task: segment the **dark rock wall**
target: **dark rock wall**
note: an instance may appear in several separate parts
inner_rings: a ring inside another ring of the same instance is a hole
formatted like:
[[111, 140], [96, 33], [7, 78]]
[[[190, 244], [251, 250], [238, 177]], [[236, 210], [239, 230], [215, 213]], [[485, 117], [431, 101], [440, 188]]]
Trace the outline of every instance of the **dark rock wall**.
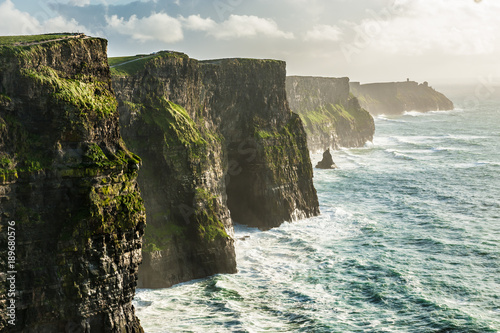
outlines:
[[224, 138], [227, 149], [230, 167], [227, 185], [228, 203], [232, 218], [236, 222], [264, 229], [275, 227], [286, 221], [313, 216], [319, 213], [316, 193], [312, 180], [312, 168], [308, 152], [305, 132], [301, 120], [291, 112], [287, 102], [285, 86], [286, 74], [286, 63], [281, 61], [245, 59], [224, 59], [220, 60], [202, 62], [203, 80], [204, 88], [214, 91], [206, 103], [210, 108], [214, 123]]
[[[0, 248], [2, 289], [0, 293], [1, 300], [0, 331], [12, 332], [143, 332], [131, 302], [135, 292], [138, 267], [141, 261], [142, 236], [145, 223], [144, 207], [136, 183], [137, 171], [140, 160], [127, 150], [120, 137], [116, 101], [112, 92], [106, 53], [107, 41], [93, 38], [69, 40], [25, 47], [0, 47], [0, 209], [1, 225]], [[6, 233], [9, 221], [15, 221], [16, 253], [16, 326], [9, 325], [6, 307], [6, 272], [11, 270], [5, 261], [7, 245]]]
[[228, 211], [235, 221], [265, 229], [279, 225], [286, 220], [319, 214], [316, 194], [312, 181], [312, 169], [306, 145], [306, 138], [301, 121], [289, 111], [285, 93], [285, 63], [267, 60], [228, 59], [200, 62], [178, 53], [163, 52], [146, 64], [143, 70], [129, 76], [115, 76], [113, 83], [120, 105], [121, 122], [125, 140], [132, 150], [143, 158], [144, 166], [139, 177], [148, 216], [144, 262], [140, 275], [144, 287], [165, 287], [176, 283], [217, 273], [236, 272], [232, 224]]
[[339, 149], [341, 147], [361, 147], [368, 141], [372, 141], [375, 129], [373, 119], [368, 112], [360, 107], [358, 100], [350, 93], [349, 78], [335, 78], [288, 76], [286, 80], [287, 97], [292, 111], [298, 113], [303, 121], [307, 135], [309, 149], [313, 151], [323, 151], [329, 148]]
[[361, 106], [365, 108], [373, 115], [384, 114], [388, 115], [401, 114], [407, 111], [418, 111], [423, 112], [445, 110], [451, 110], [455, 107], [447, 97], [428, 86], [427, 82], [420, 84], [413, 81], [406, 82], [395, 82], [366, 84], [352, 83], [351, 88], [354, 95], [359, 99]]

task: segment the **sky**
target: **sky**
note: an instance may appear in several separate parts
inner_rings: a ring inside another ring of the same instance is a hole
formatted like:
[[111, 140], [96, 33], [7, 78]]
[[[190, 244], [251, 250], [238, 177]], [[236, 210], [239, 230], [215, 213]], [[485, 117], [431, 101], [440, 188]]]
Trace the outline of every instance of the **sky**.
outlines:
[[147, 54], [161, 50], [181, 51], [198, 60], [235, 57], [280, 59], [287, 61], [287, 74], [335, 77], [350, 77], [351, 81], [370, 82], [404, 81], [408, 78], [420, 82], [427, 81], [431, 84], [455, 84], [483, 82], [493, 85], [500, 83], [500, 0], [271, 0], [11, 0], [0, 0], [0, 35], [34, 34], [56, 32], [83, 32], [88, 35], [108, 39], [108, 56]]

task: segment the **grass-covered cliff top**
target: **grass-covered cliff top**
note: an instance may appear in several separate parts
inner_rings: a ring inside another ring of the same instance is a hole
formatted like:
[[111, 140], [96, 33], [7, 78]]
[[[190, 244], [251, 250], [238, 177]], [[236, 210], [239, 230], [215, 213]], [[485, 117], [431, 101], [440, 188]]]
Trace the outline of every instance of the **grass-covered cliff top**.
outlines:
[[237, 62], [241, 64], [250, 63], [260, 62], [267, 63], [284, 63], [284, 60], [268, 59], [244, 58], [222, 58], [220, 59], [216, 59], [204, 60], [200, 61], [200, 63], [205, 64], [212, 64], [217, 65], [221, 64], [225, 62]]
[[111, 70], [112, 75], [117, 75], [122, 76], [133, 75], [145, 68], [145, 65], [153, 59], [162, 57], [167, 58], [189, 58], [186, 54], [178, 52], [168, 51], [162, 51], [146, 55], [142, 54], [133, 56], [117, 57], [112, 57], [108, 58], [108, 62]]
[[[148, 55], [144, 54], [134, 55], [136, 56], [114, 57], [107, 58], [111, 71], [112, 75], [123, 76], [134, 75], [145, 68], [147, 63], [158, 58], [174, 58], [189, 59], [189, 56], [181, 52], [169, 51], [160, 51]], [[272, 63], [285, 63], [282, 60], [266, 59], [238, 58], [224, 58], [222, 59], [203, 60], [198, 63], [205, 64], [218, 65], [223, 63], [232, 62], [240, 64], [245, 64], [253, 62]]]
[[72, 38], [77, 38], [84, 37], [84, 34], [76, 33], [60, 33], [58, 34], [53, 34], [31, 35], [4, 36], [0, 36], [0, 46], [20, 46], [46, 42]]

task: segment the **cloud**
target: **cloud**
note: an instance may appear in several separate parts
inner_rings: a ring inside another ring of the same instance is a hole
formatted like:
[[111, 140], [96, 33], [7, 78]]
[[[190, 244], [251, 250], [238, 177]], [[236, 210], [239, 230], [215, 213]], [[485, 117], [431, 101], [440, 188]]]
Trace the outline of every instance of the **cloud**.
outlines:
[[200, 15], [192, 15], [187, 18], [181, 18], [182, 21], [184, 26], [185, 27], [190, 30], [201, 31], [208, 31], [212, 30], [217, 29], [217, 23], [213, 20], [210, 18], [204, 19], [203, 17], [202, 19]]
[[13, 34], [26, 34], [33, 33], [39, 25], [39, 22], [29, 14], [21, 11], [17, 10], [14, 5], [10, 0], [6, 0], [4, 3], [0, 4], [0, 31], [4, 34], [10, 35]]
[[68, 4], [79, 7], [83, 7], [88, 5], [90, 4], [90, 0], [70, 0], [68, 3]]
[[342, 31], [339, 27], [335, 26], [327, 25], [316, 25], [305, 34], [305, 40], [318, 41], [338, 41], [341, 39]]
[[437, 0], [433, 1], [419, 0], [396, 0], [396, 7], [388, 7], [378, 12], [370, 12], [369, 17], [352, 26], [356, 35], [351, 44], [367, 45], [376, 50], [391, 54], [414, 55], [421, 55], [438, 52], [447, 55], [480, 55], [491, 54], [498, 49], [499, 41], [500, 21], [497, 16], [500, 11], [500, 3], [496, 1], [483, 2], [479, 4], [473, 1], [459, 0]]
[[73, 19], [69, 20], [69, 21], [61, 16], [50, 18], [42, 22], [29, 14], [29, 13], [18, 10], [10, 0], [7, 0], [0, 4], [0, 30], [3, 35], [28, 34], [38, 34], [56, 32], [89, 32], [86, 28]]
[[168, 43], [172, 43], [180, 41], [184, 39], [183, 29], [207, 32], [208, 35], [220, 40], [226, 40], [249, 37], [262, 36], [277, 38], [294, 39], [294, 34], [281, 31], [273, 20], [254, 16], [246, 16], [232, 15], [225, 21], [218, 23], [210, 18], [203, 18], [199, 15], [191, 15], [186, 18], [181, 16], [177, 18], [171, 17], [165, 13], [153, 13], [151, 16], [140, 18], [133, 14], [128, 20], [114, 15], [110, 17], [106, 16], [107, 28], [124, 35], [128, 35], [135, 40], [144, 41], [162, 41]]
[[256, 17], [258, 16], [236, 15], [231, 15], [228, 19], [208, 31], [209, 35], [213, 36], [217, 39], [231, 39], [245, 37], [251, 37], [259, 35], [263, 35], [269, 37], [278, 38], [293, 39], [294, 37], [293, 33], [284, 32], [279, 29], [277, 23], [271, 19]]
[[108, 28], [120, 34], [128, 35], [132, 38], [139, 41], [153, 41], [155, 40], [167, 43], [171, 43], [179, 41], [184, 38], [183, 33], [181, 20], [171, 17], [165, 13], [153, 13], [151, 16], [138, 19], [136, 15], [132, 15], [127, 21], [123, 17], [119, 18], [116, 14], [110, 17], [106, 17]]

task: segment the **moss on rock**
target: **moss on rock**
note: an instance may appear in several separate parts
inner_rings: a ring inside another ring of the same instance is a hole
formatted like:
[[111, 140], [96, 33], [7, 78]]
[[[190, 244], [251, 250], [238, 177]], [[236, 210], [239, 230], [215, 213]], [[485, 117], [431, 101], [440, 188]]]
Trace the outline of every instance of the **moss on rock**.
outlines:
[[79, 80], [70, 78], [66, 78], [58, 71], [46, 66], [42, 66], [36, 70], [32, 69], [23, 69], [22, 74], [26, 77], [32, 80], [37, 84], [46, 86], [51, 96], [57, 104], [70, 105], [79, 110], [81, 116], [96, 114], [100, 117], [106, 117], [111, 115], [116, 111], [117, 103], [113, 93], [107, 87], [107, 82], [100, 82], [84, 77]]

